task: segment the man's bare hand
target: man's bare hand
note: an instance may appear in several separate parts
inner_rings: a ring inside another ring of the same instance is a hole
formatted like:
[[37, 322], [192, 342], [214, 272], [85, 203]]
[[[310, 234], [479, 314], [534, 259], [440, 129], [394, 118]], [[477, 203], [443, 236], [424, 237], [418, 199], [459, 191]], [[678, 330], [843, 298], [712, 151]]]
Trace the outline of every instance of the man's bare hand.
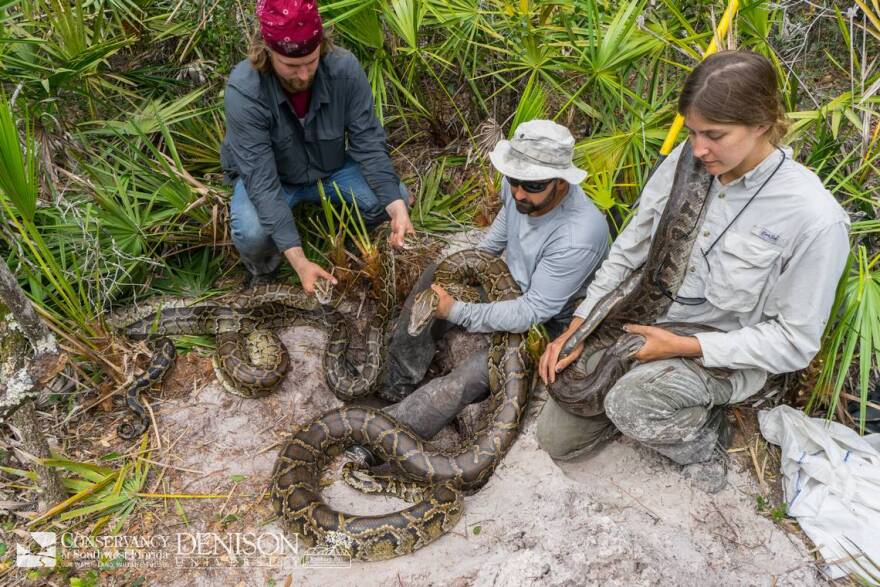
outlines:
[[643, 325], [629, 324], [624, 326], [624, 330], [631, 334], [637, 334], [645, 338], [645, 343], [633, 358], [643, 363], [675, 357], [696, 357], [703, 356], [698, 338], [687, 336], [681, 336], [659, 327]]
[[450, 296], [442, 286], [434, 284], [431, 285], [432, 289], [438, 295], [439, 299], [438, 305], [435, 314], [436, 318], [444, 319], [448, 318], [455, 300]]
[[284, 251], [285, 256], [298, 275], [304, 290], [307, 294], [311, 294], [315, 292], [315, 285], [318, 279], [325, 279], [336, 285], [338, 280], [320, 266], [308, 260], [305, 256], [301, 247], [293, 247]]
[[406, 234], [414, 234], [415, 231], [409, 216], [406, 204], [403, 200], [399, 199], [386, 206], [386, 210], [391, 219], [391, 233], [388, 238], [389, 244], [396, 248], [402, 248], [404, 244], [404, 238]]

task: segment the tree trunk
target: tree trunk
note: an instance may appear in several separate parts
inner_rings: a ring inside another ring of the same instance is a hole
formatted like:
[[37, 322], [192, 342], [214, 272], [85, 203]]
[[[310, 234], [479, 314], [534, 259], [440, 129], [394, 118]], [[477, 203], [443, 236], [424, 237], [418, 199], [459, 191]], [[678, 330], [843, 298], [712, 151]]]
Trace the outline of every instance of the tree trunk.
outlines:
[[10, 418], [10, 424], [14, 429], [21, 444], [16, 453], [23, 462], [29, 462], [33, 470], [37, 475], [37, 482], [41, 492], [38, 502], [38, 511], [42, 513], [65, 499], [67, 495], [55, 470], [40, 464], [37, 459], [42, 459], [50, 457], [49, 447], [40, 428], [33, 401], [29, 399], [15, 411]]
[[57, 347], [54, 338], [46, 325], [42, 321], [32, 306], [24, 291], [20, 287], [16, 279], [4, 261], [0, 260], [0, 302], [7, 307], [15, 321], [21, 328], [24, 335], [34, 348], [36, 354], [55, 351]]
[[8, 318], [14, 320], [34, 351], [34, 359], [26, 359], [30, 354], [19, 334], [12, 329], [4, 336], [6, 344], [0, 345], [0, 350], [5, 349], [7, 356], [0, 356], [0, 372], [5, 372], [5, 383], [0, 385], [0, 416], [12, 412], [9, 421], [21, 444], [18, 453], [23, 462], [29, 462], [37, 477], [41, 494], [38, 500], [38, 508], [41, 512], [66, 498], [66, 493], [55, 470], [40, 464], [37, 459], [50, 457], [49, 448], [44, 435], [40, 429], [33, 400], [40, 392], [45, 384], [61, 370], [65, 359], [58, 351], [53, 335], [37, 314], [5, 262], [0, 258], [0, 302], [10, 310]]

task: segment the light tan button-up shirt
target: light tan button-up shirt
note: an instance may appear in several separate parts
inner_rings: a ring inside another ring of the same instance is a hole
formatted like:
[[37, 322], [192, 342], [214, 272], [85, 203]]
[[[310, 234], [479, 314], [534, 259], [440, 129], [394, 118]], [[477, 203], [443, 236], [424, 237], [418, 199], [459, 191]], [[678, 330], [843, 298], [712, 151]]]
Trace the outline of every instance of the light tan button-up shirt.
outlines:
[[[662, 322], [674, 321], [705, 324], [725, 332], [698, 334], [705, 366], [734, 368], [732, 402], [742, 401], [762, 388], [768, 373], [783, 373], [805, 368], [818, 351], [838, 283], [849, 253], [849, 217], [813, 172], [791, 158], [791, 149], [783, 148], [785, 159], [773, 177], [710, 251], [712, 244], [779, 164], [783, 154], [777, 149], [751, 171], [724, 186], [716, 177], [710, 190], [707, 214], [696, 239], [683, 284], [677, 293], [678, 298], [706, 298], [707, 302], [697, 305], [672, 304]], [[575, 316], [586, 317], [597, 302], [646, 260], [651, 241], [670, 192], [680, 150], [680, 145], [656, 171], [642, 192], [640, 204], [633, 219], [614, 242], [608, 256], [597, 272]]]

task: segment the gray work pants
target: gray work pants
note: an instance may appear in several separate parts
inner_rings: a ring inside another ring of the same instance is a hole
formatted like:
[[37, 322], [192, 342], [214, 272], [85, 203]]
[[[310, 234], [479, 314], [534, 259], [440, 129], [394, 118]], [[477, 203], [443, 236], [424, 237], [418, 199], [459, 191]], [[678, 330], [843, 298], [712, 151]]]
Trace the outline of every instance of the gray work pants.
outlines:
[[421, 292], [431, 286], [437, 262], [427, 266], [411, 290], [405, 301], [387, 349], [386, 368], [383, 375], [383, 384], [386, 396], [395, 397], [400, 400], [410, 395], [424, 378], [435, 354], [437, 342], [455, 325], [443, 319], [435, 319], [432, 325], [416, 337], [410, 336], [407, 330], [416, 296]]
[[[466, 405], [487, 399], [489, 393], [488, 370], [488, 350], [474, 353], [445, 376], [437, 377], [417, 389], [418, 383], [422, 381], [433, 359], [437, 342], [456, 325], [444, 320], [435, 320], [434, 324], [416, 337], [410, 336], [407, 330], [413, 303], [417, 294], [431, 285], [437, 264], [432, 264], [425, 269], [404, 303], [398, 323], [388, 347], [388, 359], [384, 384], [387, 395], [394, 395], [401, 398], [399, 402], [387, 407], [385, 411], [409, 427], [425, 440], [431, 438], [442, 428], [451, 422]], [[545, 324], [552, 339], [564, 330], [564, 322], [554, 319]]]
[[540, 445], [554, 458], [563, 460], [575, 457], [591, 450], [613, 435], [617, 430], [683, 465], [706, 461], [711, 457], [718, 438], [718, 419], [716, 411], [729, 403], [733, 387], [727, 377], [717, 377], [692, 359], [674, 358], [637, 365], [619, 379], [604, 397], [604, 413], [585, 418], [568, 413], [549, 397], [538, 418], [535, 432]]

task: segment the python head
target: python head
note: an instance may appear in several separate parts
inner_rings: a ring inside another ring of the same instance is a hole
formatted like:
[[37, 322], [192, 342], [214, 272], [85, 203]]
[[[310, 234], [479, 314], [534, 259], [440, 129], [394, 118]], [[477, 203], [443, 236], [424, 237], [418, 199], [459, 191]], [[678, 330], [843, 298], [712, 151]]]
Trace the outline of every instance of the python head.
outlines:
[[333, 300], [334, 286], [331, 281], [324, 279], [317, 279], [314, 288], [314, 293], [315, 297], [321, 305], [329, 305]]
[[427, 329], [432, 323], [435, 317], [435, 313], [439, 303], [439, 296], [433, 289], [429, 287], [416, 295], [411, 311], [410, 319], [407, 330], [410, 336], [415, 337], [419, 335]]

